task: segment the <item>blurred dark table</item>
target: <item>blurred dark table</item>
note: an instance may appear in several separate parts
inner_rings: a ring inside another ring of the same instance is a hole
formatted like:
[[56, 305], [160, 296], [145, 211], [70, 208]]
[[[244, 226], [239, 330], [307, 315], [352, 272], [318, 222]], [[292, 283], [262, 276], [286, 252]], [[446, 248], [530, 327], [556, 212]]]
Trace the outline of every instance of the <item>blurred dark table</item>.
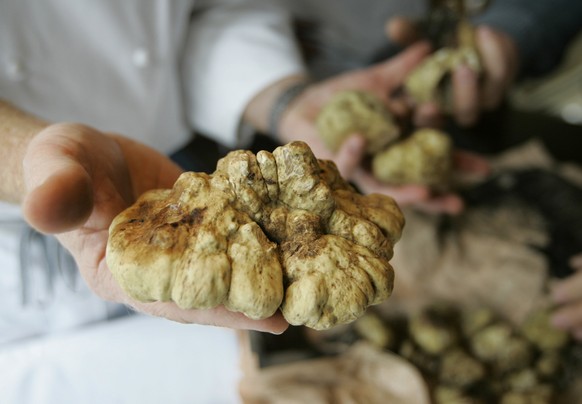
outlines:
[[468, 129], [458, 127], [451, 120], [447, 125], [446, 131], [450, 133], [458, 147], [480, 153], [495, 154], [531, 139], [538, 138], [542, 142], [553, 157], [560, 161], [568, 161], [582, 164], [582, 126], [569, 124], [558, 118], [539, 112], [520, 111], [506, 106], [504, 106], [496, 111], [484, 114], [476, 126]]

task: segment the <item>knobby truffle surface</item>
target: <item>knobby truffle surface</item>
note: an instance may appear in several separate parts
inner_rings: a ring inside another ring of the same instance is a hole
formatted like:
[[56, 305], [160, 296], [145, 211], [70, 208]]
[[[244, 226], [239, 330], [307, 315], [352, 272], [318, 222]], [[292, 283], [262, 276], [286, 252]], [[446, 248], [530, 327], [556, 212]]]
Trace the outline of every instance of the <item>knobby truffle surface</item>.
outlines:
[[134, 205], [118, 215], [111, 225], [107, 254], [107, 263], [115, 278], [128, 295], [140, 301], [173, 301], [183, 309], [204, 309], [223, 305], [231, 311], [241, 312], [254, 320], [272, 316], [280, 308], [288, 323], [322, 329], [354, 320], [363, 314], [367, 307], [387, 299], [392, 292], [394, 273], [389, 261], [404, 224], [402, 213], [391, 197], [380, 195], [361, 195], [342, 179], [333, 162], [316, 159], [306, 143], [294, 142], [278, 148], [272, 153], [262, 151], [256, 154], [241, 150], [230, 153], [219, 161], [213, 174], [187, 172], [181, 175], [172, 189], [150, 191], [141, 196]]
[[473, 26], [466, 22], [458, 24], [457, 33], [457, 46], [448, 46], [439, 49], [417, 66], [407, 77], [404, 84], [405, 90], [417, 104], [423, 104], [429, 102], [436, 102], [445, 110], [450, 112], [453, 108], [452, 91], [449, 79], [454, 70], [461, 65], [468, 67], [477, 74], [481, 73], [483, 69], [481, 59], [475, 41], [475, 34]]
[[337, 93], [324, 107], [318, 115], [316, 123], [320, 135], [329, 149], [336, 152], [345, 140], [351, 135], [358, 134], [366, 138], [367, 142], [367, 153], [373, 154], [381, 150], [400, 136], [400, 130], [394, 118], [381, 99], [368, 92], [353, 90], [346, 90]]
[[417, 130], [408, 137], [374, 156], [372, 160], [372, 169], [374, 176], [382, 182], [396, 185], [413, 184], [422, 184], [430, 186], [435, 189], [444, 189], [448, 187], [452, 171], [452, 158], [453, 146], [450, 137], [445, 133], [435, 129], [423, 128]]

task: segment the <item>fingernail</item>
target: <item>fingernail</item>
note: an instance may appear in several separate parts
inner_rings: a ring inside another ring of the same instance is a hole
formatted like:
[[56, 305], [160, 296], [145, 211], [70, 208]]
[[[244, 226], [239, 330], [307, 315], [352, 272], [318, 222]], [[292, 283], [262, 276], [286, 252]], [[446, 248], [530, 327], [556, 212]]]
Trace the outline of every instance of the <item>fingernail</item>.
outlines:
[[455, 69], [461, 74], [466, 75], [473, 74], [473, 70], [464, 62], [463, 62], [458, 65], [457, 65]]

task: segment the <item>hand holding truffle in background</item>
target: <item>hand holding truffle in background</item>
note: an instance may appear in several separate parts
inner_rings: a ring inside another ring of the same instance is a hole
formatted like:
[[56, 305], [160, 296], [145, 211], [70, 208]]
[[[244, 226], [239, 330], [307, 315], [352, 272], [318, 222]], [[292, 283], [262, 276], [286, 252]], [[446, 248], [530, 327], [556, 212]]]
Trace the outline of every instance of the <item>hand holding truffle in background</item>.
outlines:
[[[388, 111], [396, 123], [410, 113], [406, 102], [400, 97], [393, 96], [397, 89], [401, 87], [409, 72], [429, 54], [429, 45], [420, 43], [414, 45], [390, 60], [368, 68], [344, 74], [310, 86], [298, 97], [291, 104], [283, 116], [279, 130], [279, 136], [283, 142], [298, 140], [308, 143], [316, 156], [321, 159], [329, 159], [334, 161], [343, 177], [351, 181], [364, 193], [378, 193], [392, 196], [400, 205], [413, 205], [423, 210], [434, 212], [458, 213], [462, 208], [462, 202], [456, 195], [450, 194], [435, 195], [425, 185], [411, 184], [395, 186], [378, 181], [364, 165], [369, 147], [367, 136], [353, 128], [353, 133], [344, 133], [342, 142], [337, 142], [336, 147], [326, 144], [320, 135], [316, 122], [323, 108], [338, 94], [345, 91], [353, 91], [364, 92], [379, 100]], [[455, 152], [453, 159], [455, 166], [475, 172], [482, 172], [488, 169], [483, 161], [470, 155], [462, 155], [460, 159]], [[380, 139], [377, 144], [385, 145], [388, 141]], [[393, 132], [390, 137], [395, 137]]]
[[[365, 170], [360, 170], [367, 146], [367, 142], [362, 133], [349, 133], [340, 147], [335, 148], [327, 146], [317, 130], [316, 121], [321, 111], [338, 93], [349, 90], [362, 91], [370, 94], [379, 99], [397, 119], [409, 113], [407, 105], [402, 99], [391, 96], [402, 84], [409, 71], [415, 67], [430, 51], [428, 44], [416, 44], [391, 60], [363, 69], [343, 74], [319, 83], [312, 84], [298, 97], [291, 104], [282, 117], [279, 129], [279, 136], [282, 142], [286, 143], [296, 140], [304, 141], [310, 146], [317, 158], [333, 160], [336, 164], [343, 177], [354, 182], [362, 191], [367, 192], [365, 184], [360, 183], [374, 180], [370, 172]], [[402, 199], [395, 195], [398, 203], [407, 203], [411, 200], [422, 199], [426, 197], [426, 191], [415, 188], [402, 193]]]
[[[360, 163], [354, 170], [352, 177], [363, 176], [357, 183], [365, 193], [374, 192], [387, 193], [396, 198], [401, 204], [412, 204], [427, 211], [457, 213], [462, 209], [462, 202], [452, 191], [454, 154], [452, 142], [448, 135], [438, 130], [426, 128], [417, 130], [411, 134], [403, 133], [396, 119], [379, 97], [369, 92], [353, 90], [345, 90], [337, 93], [321, 110], [316, 121], [318, 131], [326, 146], [331, 150], [341, 149], [343, 145], [351, 140], [351, 134], [359, 133], [366, 146], [351, 156]], [[477, 157], [473, 157], [474, 165], [469, 167], [486, 172], [488, 166]], [[365, 164], [367, 159], [371, 159], [370, 169]], [[467, 155], [464, 160], [471, 162], [471, 155]]]
[[[438, 125], [447, 109], [434, 93], [446, 75], [450, 74], [451, 89], [446, 102], [457, 122], [463, 126], [469, 126], [476, 123], [482, 111], [492, 110], [499, 106], [516, 77], [519, 66], [519, 56], [517, 47], [513, 39], [505, 33], [486, 26], [476, 26], [473, 35], [466, 35], [458, 49], [446, 48], [438, 50], [426, 59], [411, 76], [413, 82], [406, 84], [417, 104], [415, 110], [415, 123], [419, 126], [431, 126]], [[421, 38], [419, 24], [406, 18], [396, 17], [388, 21], [386, 30], [388, 36], [398, 43], [407, 46]]]

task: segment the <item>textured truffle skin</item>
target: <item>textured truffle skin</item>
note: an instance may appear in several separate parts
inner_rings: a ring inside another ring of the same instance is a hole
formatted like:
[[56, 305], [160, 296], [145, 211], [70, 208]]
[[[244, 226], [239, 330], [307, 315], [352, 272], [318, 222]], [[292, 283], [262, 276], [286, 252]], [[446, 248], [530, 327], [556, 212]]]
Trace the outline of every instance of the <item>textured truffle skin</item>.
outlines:
[[416, 131], [409, 137], [402, 141], [393, 145], [382, 152], [375, 155], [372, 161], [372, 170], [375, 177], [382, 182], [396, 185], [413, 184], [421, 184], [437, 188], [447, 188], [452, 169], [452, 142], [446, 134], [435, 129], [424, 128]]
[[399, 137], [400, 131], [391, 114], [387, 109], [383, 102], [374, 95], [363, 91], [347, 90], [339, 93], [327, 103], [318, 116], [316, 123], [320, 135], [329, 149], [336, 152], [349, 135], [358, 134], [364, 136], [367, 140], [367, 153], [374, 154]]
[[477, 73], [482, 72], [482, 66], [479, 54], [476, 47], [474, 36], [474, 29], [469, 23], [465, 22], [459, 24], [458, 31], [458, 42], [457, 46], [445, 47], [436, 51], [419, 65], [410, 73], [405, 81], [404, 86], [405, 90], [416, 103], [420, 104], [430, 102], [437, 102], [446, 110], [451, 110], [450, 92], [450, 88], [440, 86], [445, 80], [454, 70], [457, 66], [465, 65]]
[[317, 160], [304, 142], [294, 142], [278, 148], [272, 153], [262, 151], [255, 155], [248, 151], [235, 151], [220, 160], [213, 175], [185, 172], [171, 190], [157, 190], [146, 193], [132, 206], [118, 216], [111, 225], [106, 261], [116, 279], [127, 294], [139, 301], [173, 301], [183, 308], [211, 308], [222, 304], [231, 311], [241, 312], [253, 319], [269, 318], [279, 307], [289, 323], [323, 329], [352, 321], [363, 314], [367, 307], [387, 299], [392, 291], [394, 275], [390, 262], [394, 243], [399, 239], [404, 223], [403, 215], [393, 200], [385, 195], [359, 195], [343, 180], [332, 162]]
[[[452, 171], [452, 142], [448, 135], [435, 129], [424, 128], [418, 129], [409, 136], [401, 139], [401, 132], [392, 115], [375, 95], [363, 91], [347, 90], [339, 93], [327, 103], [318, 116], [317, 121], [318, 132], [330, 150], [337, 151], [348, 136], [355, 134], [363, 135], [367, 141], [367, 152], [371, 157], [371, 171], [375, 178], [382, 182], [392, 185], [420, 184], [438, 190], [448, 190]], [[424, 89], [425, 83], [417, 82]]]
[[132, 297], [140, 301], [173, 301], [182, 308], [210, 308], [222, 304], [234, 311], [241, 311], [251, 318], [263, 318], [273, 314], [277, 309], [283, 297], [281, 268], [279, 263], [276, 244], [268, 240], [258, 225], [233, 206], [236, 196], [226, 178], [220, 175], [210, 176], [205, 174], [183, 173], [172, 190], [151, 191], [143, 195], [136, 204], [118, 216], [111, 225], [107, 257], [108, 265], [124, 290]]
[[444, 354], [442, 360], [440, 372], [440, 381], [446, 385], [453, 386], [460, 388], [465, 388], [474, 384], [485, 377], [486, 373], [486, 370], [483, 364], [471, 356], [463, 350], [459, 348], [454, 348]]
[[568, 343], [569, 339], [569, 335], [566, 331], [553, 327], [550, 320], [551, 314], [551, 309], [545, 309], [534, 312], [528, 316], [521, 326], [524, 336], [531, 342], [544, 352], [548, 352], [560, 349]]

